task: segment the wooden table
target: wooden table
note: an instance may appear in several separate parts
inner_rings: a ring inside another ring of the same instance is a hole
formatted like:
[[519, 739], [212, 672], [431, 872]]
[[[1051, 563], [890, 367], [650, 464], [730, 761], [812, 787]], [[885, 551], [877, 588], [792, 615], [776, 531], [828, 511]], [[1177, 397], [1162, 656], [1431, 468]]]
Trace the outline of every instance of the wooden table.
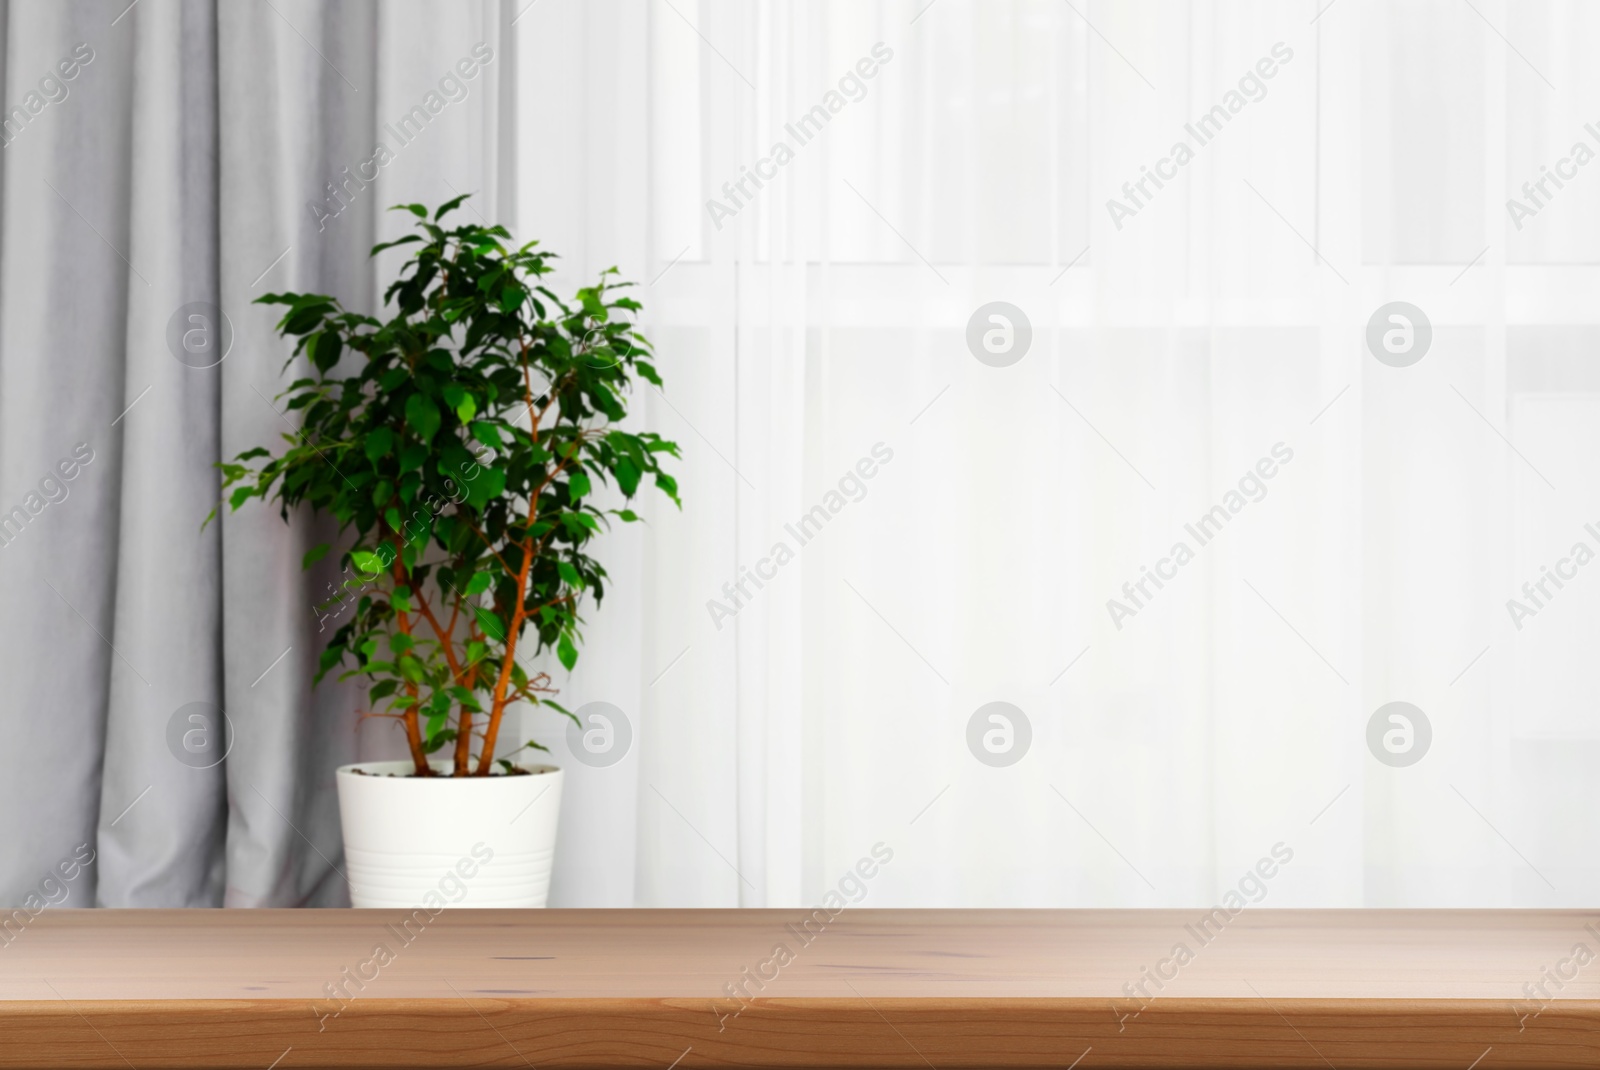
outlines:
[[0, 1068], [160, 1068], [467, 1067], [884, 1067], [943, 1070], [983, 1067], [1451, 1067], [1600, 1067], [1600, 958], [1600, 914], [1553, 911], [1244, 911], [1234, 918], [1191, 911], [902, 911], [845, 909], [835, 918], [800, 911], [447, 911], [402, 929], [399, 911], [45, 911], [0, 949]]

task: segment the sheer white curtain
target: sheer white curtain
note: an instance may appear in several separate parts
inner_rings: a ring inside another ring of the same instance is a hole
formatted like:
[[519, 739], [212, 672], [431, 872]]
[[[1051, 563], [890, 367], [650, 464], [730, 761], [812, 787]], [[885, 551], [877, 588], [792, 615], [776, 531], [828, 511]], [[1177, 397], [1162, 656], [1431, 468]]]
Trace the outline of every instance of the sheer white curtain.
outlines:
[[[1584, 143], [1595, 74], [1581, 51], [1600, 14], [1571, 3], [1111, 2], [542, 0], [519, 13], [518, 226], [565, 255], [568, 286], [613, 263], [639, 283], [668, 391], [642, 394], [639, 418], [682, 442], [685, 504], [612, 541], [615, 583], [566, 698], [620, 710], [632, 743], [610, 766], [570, 753], [556, 718], [529, 717], [572, 771], [554, 901], [562, 905], [783, 905], [815, 903], [880, 842], [894, 855], [868, 882], [874, 906], [1148, 906], [1214, 903], [1280, 844], [1294, 856], [1263, 883], [1267, 906], [1573, 905], [1600, 895], [1587, 773], [1600, 755], [1589, 648], [1600, 611], [1600, 568], [1570, 580], [1517, 629], [1505, 603], [1591, 535], [1596, 407], [1592, 309], [1600, 170], [1581, 166], [1516, 228], [1504, 201]], [[1367, 344], [1369, 319], [1391, 301], [1417, 306], [1433, 324], [1426, 356], [1405, 368], [1381, 362]], [[1413, 703], [1411, 752], [1386, 716], [1369, 744], [1373, 714], [1391, 701]], [[1013, 350], [990, 355], [981, 336], [1010, 324]], [[985, 749], [1010, 733], [1012, 765]]]

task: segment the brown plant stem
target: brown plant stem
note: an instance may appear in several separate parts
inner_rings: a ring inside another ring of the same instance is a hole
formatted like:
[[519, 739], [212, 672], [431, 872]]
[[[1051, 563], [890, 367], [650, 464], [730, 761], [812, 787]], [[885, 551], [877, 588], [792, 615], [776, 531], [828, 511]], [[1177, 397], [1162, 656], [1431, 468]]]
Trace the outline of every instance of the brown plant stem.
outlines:
[[[466, 686], [466, 674], [455, 654], [451, 632], [441, 625], [423, 593], [417, 589], [412, 589], [412, 595], [420, 612], [429, 624], [437, 638], [448, 665], [453, 680], [460, 686]], [[458, 737], [455, 750], [451, 776], [469, 776], [471, 772], [470, 740], [472, 721], [472, 714], [469, 708], [462, 704], [458, 720]], [[457, 617], [452, 614], [452, 625]]]
[[[526, 614], [525, 604], [528, 579], [533, 558], [533, 538], [525, 534], [520, 543], [521, 554], [516, 585], [515, 604], [505, 641], [505, 650], [493, 694], [477, 775], [486, 777], [491, 769], [500, 726], [508, 700], [508, 689], [515, 660], [515, 649]], [[521, 361], [524, 373], [524, 400], [531, 417], [529, 433], [533, 441], [537, 444], [540, 420], [553, 402], [553, 398], [539, 413], [534, 413], [527, 339], [521, 338]], [[538, 506], [537, 490], [529, 500], [529, 522], [524, 532], [530, 527]]]
[[525, 616], [525, 593], [532, 560], [532, 538], [525, 536], [522, 546], [523, 552], [517, 579], [516, 602], [506, 639], [505, 651], [494, 689], [488, 723], [477, 772], [481, 776], [488, 775], [491, 767], [499, 729], [508, 700], [507, 691], [515, 662], [515, 648]]
[[461, 704], [457, 728], [458, 734], [453, 763], [452, 776], [460, 777], [470, 775], [471, 771], [471, 762], [470, 747], [472, 727], [472, 713], [467, 705]]

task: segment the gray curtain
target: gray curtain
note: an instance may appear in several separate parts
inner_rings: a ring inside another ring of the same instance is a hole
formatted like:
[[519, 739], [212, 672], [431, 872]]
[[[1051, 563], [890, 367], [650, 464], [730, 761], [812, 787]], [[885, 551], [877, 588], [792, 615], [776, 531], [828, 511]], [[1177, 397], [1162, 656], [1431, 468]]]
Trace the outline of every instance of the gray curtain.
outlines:
[[368, 260], [367, 250], [407, 225], [385, 206], [475, 193], [470, 210], [509, 224], [513, 64], [509, 2], [148, 0], [96, 2], [14, 1], [0, 5], [6, 119], [0, 151], [0, 763], [0, 903], [84, 906], [330, 906], [347, 904], [332, 770], [338, 763], [404, 753], [386, 721], [358, 720], [359, 694], [333, 681], [311, 688], [326, 617], [316, 607], [339, 579], [331, 557], [303, 575], [301, 555], [331, 534], [312, 520], [254, 505], [202, 528], [220, 492], [216, 462], [294, 431], [276, 405], [287, 347], [271, 332], [277, 313], [250, 302], [266, 291], [330, 292], [351, 307], [373, 311], [397, 259]]

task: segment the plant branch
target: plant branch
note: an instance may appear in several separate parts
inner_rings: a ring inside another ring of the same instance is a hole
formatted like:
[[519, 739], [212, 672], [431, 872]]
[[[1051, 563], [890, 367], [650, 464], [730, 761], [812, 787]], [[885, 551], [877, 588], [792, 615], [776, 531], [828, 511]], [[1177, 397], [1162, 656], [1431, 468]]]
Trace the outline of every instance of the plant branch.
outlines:
[[468, 526], [483, 542], [487, 548], [501, 564], [508, 573], [514, 571], [509, 564], [486, 534], [475, 524], [464, 518], [464, 521]]
[[[460, 686], [466, 687], [465, 671], [457, 659], [450, 630], [443, 629], [421, 589], [413, 588], [412, 592], [419, 609], [434, 631], [451, 673], [452, 679]], [[472, 712], [467, 705], [461, 704], [458, 716], [458, 733], [452, 772], [452, 776], [467, 776], [470, 771], [470, 740], [472, 725]]]
[[[415, 684], [407, 681], [406, 690], [412, 701], [403, 713], [403, 719], [408, 745], [415, 768], [415, 774], [420, 777], [431, 776], [432, 771], [423, 747], [420, 720], [417, 706], [418, 690]], [[406, 576], [403, 566], [402, 546], [397, 537], [397, 555], [393, 563], [393, 575], [396, 585], [406, 585]], [[395, 611], [397, 626], [401, 634], [411, 637], [411, 623], [407, 614], [397, 608]]]
[[[456, 657], [450, 631], [443, 628], [434, 614], [426, 598], [420, 590], [413, 588], [412, 594], [423, 617], [429, 624], [437, 638], [451, 672], [452, 679], [458, 684], [463, 684], [463, 671]], [[452, 628], [455, 621], [452, 617]]]
[[[507, 691], [515, 660], [515, 649], [526, 615], [524, 604], [532, 560], [532, 538], [525, 535], [521, 543], [522, 553], [517, 576], [516, 597], [509, 628], [505, 638], [505, 651], [495, 686], [477, 774], [488, 775], [507, 701]], [[525, 394], [524, 399], [531, 414], [533, 409], [527, 338], [519, 332], [520, 356], [524, 376]], [[530, 431], [533, 441], [537, 442], [541, 414], [533, 417]], [[530, 504], [530, 517], [537, 507], [536, 495]]]

